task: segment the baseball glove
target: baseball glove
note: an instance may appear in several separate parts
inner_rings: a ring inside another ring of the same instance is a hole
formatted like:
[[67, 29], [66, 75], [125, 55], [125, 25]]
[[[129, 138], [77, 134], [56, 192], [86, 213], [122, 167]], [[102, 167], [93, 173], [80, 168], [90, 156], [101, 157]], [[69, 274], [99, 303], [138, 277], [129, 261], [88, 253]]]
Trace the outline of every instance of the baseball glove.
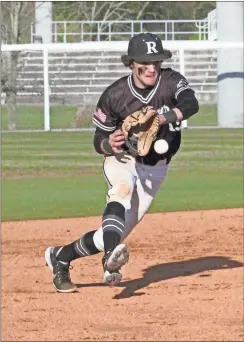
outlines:
[[144, 107], [128, 116], [124, 121], [122, 125], [122, 131], [125, 137], [125, 144], [129, 151], [132, 156], [146, 156], [149, 151], [153, 141], [156, 139], [157, 133], [159, 129], [159, 116], [156, 110], [152, 106]]

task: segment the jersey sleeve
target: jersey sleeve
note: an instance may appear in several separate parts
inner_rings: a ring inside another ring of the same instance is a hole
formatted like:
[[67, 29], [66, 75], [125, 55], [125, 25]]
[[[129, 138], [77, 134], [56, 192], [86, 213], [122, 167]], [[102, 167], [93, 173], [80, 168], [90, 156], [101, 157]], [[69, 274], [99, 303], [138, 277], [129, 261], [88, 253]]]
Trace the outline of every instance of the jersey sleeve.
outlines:
[[171, 81], [170, 83], [171, 87], [171, 91], [174, 98], [175, 99], [177, 100], [180, 93], [185, 90], [192, 90], [194, 93], [194, 91], [190, 86], [187, 80], [183, 75], [178, 72], [174, 72], [171, 76]]
[[93, 123], [101, 130], [107, 132], [114, 132], [117, 126], [117, 117], [113, 110], [112, 105], [113, 101], [110, 93], [108, 89], [106, 89], [101, 96], [97, 104], [95, 111], [93, 115]]

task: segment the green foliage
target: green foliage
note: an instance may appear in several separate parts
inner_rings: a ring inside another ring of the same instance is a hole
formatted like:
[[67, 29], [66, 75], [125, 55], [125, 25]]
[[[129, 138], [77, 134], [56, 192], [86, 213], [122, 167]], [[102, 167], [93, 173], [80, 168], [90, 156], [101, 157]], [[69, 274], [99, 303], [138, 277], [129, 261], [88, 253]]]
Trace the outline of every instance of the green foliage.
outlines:
[[199, 34], [193, 34], [189, 36], [188, 39], [191, 40], [199, 40]]

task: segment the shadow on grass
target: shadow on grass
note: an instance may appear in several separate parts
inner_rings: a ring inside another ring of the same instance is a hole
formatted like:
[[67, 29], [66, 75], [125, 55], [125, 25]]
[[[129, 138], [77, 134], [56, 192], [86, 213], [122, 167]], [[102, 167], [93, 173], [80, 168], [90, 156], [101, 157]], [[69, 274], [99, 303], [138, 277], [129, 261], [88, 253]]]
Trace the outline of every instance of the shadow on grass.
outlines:
[[[183, 261], [159, 264], [151, 266], [143, 270], [143, 276], [144, 277], [122, 282], [117, 286], [125, 288], [118, 294], [113, 297], [115, 299], [119, 299], [128, 298], [132, 296], [140, 296], [144, 294], [143, 292], [139, 293], [135, 293], [136, 291], [144, 288], [153, 283], [173, 278], [184, 276], [189, 276], [206, 271], [225, 269], [229, 269], [233, 268], [242, 267], [244, 264], [235, 260], [230, 259], [229, 257], [219, 256], [211, 256], [207, 257], [203, 257], [195, 259], [191, 259]], [[103, 283], [91, 283], [89, 284], [76, 284], [78, 288], [85, 287], [91, 287], [108, 286]], [[211, 275], [202, 274], [202, 277]]]

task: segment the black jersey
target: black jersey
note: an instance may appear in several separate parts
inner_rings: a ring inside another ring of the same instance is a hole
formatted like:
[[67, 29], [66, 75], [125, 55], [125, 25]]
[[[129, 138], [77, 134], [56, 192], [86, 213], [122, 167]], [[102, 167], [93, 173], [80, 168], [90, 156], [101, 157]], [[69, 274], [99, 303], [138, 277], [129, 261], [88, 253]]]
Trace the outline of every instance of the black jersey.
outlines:
[[[143, 89], [136, 87], [133, 81], [132, 74], [123, 77], [118, 80], [105, 89], [98, 102], [93, 118], [93, 123], [101, 130], [107, 133], [111, 133], [120, 128], [125, 118], [129, 115], [145, 106], [152, 106], [157, 110], [160, 115], [177, 106], [177, 98], [182, 91], [191, 89], [187, 81], [184, 76], [170, 68], [160, 70], [157, 81], [154, 86]], [[152, 144], [151, 148], [147, 156], [142, 158], [145, 164], [155, 165], [158, 160], [173, 156], [179, 149], [181, 140], [180, 123], [178, 122], [174, 124], [161, 125], [156, 139], [165, 139], [169, 144], [169, 149], [166, 154], [160, 155], [155, 152]]]

